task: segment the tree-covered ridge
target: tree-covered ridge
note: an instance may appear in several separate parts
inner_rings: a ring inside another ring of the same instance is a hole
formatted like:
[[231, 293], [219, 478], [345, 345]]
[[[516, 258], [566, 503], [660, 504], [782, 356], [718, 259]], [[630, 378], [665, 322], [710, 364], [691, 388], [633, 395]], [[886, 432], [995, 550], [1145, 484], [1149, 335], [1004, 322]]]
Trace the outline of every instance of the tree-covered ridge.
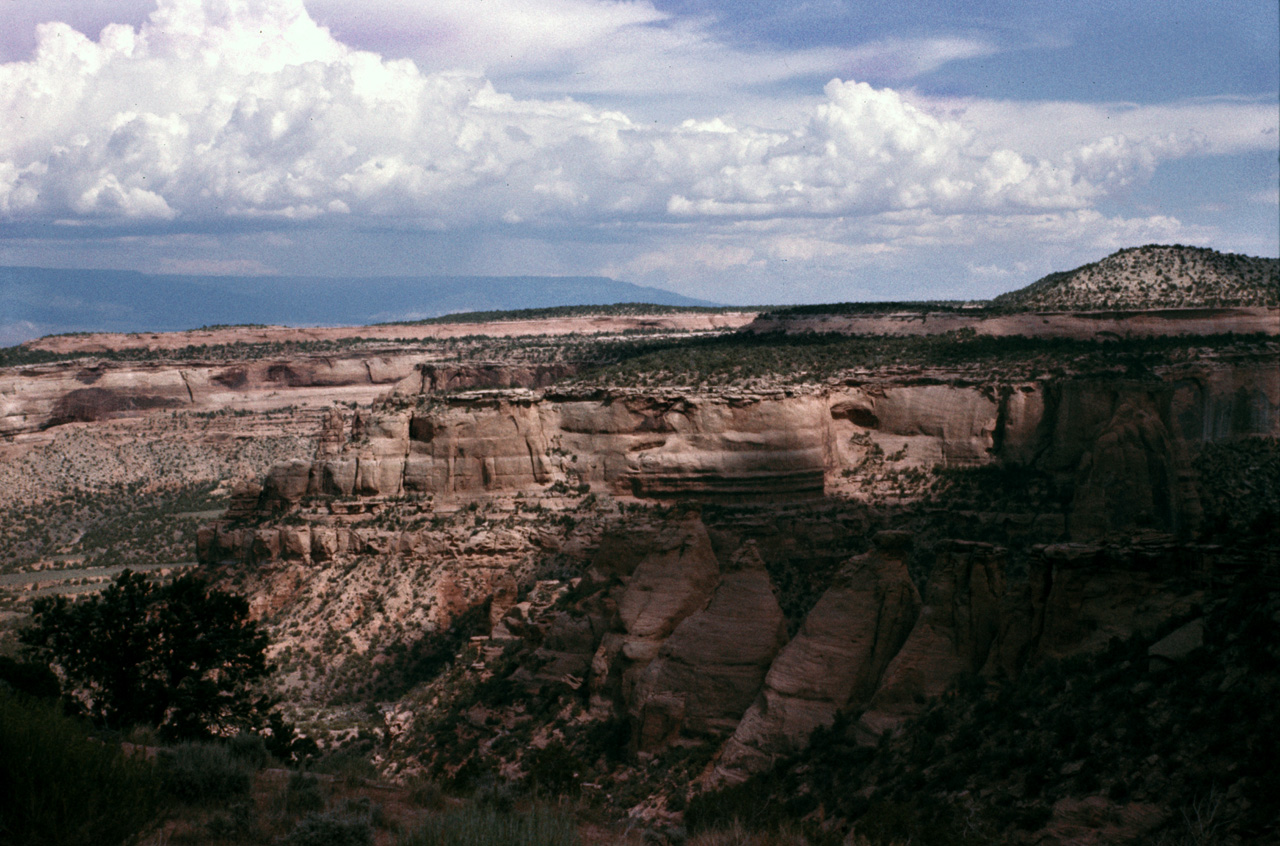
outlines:
[[800, 317], [842, 315], [878, 316], [896, 314], [924, 314], [947, 313], [981, 314], [991, 310], [988, 301], [919, 300], [908, 301], [844, 302], [838, 303], [797, 305], [770, 309], [761, 316], [767, 318]]
[[1180, 245], [1147, 245], [1120, 250], [1101, 260], [1073, 270], [1051, 274], [1026, 287], [994, 298], [992, 306], [1014, 310], [1079, 310], [1267, 306], [1280, 306], [1280, 259], [1254, 257]]
[[1222, 335], [1083, 340], [1063, 338], [994, 337], [963, 330], [927, 336], [874, 336], [807, 333], [730, 334], [684, 339], [642, 339], [598, 344], [594, 351], [586, 350], [581, 359], [591, 363], [568, 381], [614, 387], [712, 386], [759, 387], [779, 383], [821, 383], [850, 373], [889, 367], [942, 368], [1024, 379], [1047, 373], [1078, 372], [1116, 372], [1138, 376], [1166, 363], [1197, 358], [1211, 351], [1245, 355], [1275, 355], [1276, 344], [1264, 336]]

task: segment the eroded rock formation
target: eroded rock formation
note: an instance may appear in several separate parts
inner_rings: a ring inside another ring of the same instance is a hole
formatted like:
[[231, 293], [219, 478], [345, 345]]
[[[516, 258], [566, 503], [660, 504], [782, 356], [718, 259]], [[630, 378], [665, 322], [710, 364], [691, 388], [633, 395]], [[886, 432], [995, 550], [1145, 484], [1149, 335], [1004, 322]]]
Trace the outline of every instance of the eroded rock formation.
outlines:
[[922, 607], [906, 641], [885, 670], [879, 686], [858, 723], [857, 736], [862, 743], [873, 744], [883, 732], [897, 729], [906, 719], [919, 713], [925, 702], [938, 696], [960, 675], [979, 672], [987, 662], [1001, 630], [1004, 613], [1006, 550], [988, 544], [958, 541], [941, 544], [928, 580]]
[[539, 493], [557, 482], [620, 496], [651, 498], [705, 497], [720, 500], [769, 500], [846, 492], [869, 479], [890, 488], [903, 471], [996, 464], [1030, 467], [1049, 474], [1074, 492], [1066, 517], [1070, 538], [1083, 541], [1137, 527], [1188, 535], [1197, 527], [1201, 514], [1190, 459], [1198, 444], [1222, 438], [1280, 434], [1280, 374], [1272, 366], [1189, 365], [1139, 379], [1103, 377], [1051, 379], [1013, 384], [921, 384], [913, 380], [781, 392], [713, 391], [687, 396], [664, 391], [592, 390], [570, 393], [519, 389], [454, 394], [442, 400], [429, 393], [400, 398], [347, 425], [330, 414], [316, 458], [278, 463], [264, 480], [263, 507], [289, 508], [308, 496], [365, 497], [428, 496], [462, 499], [492, 494]]
[[639, 749], [653, 749], [679, 732], [719, 738], [730, 734], [757, 694], [773, 658], [786, 640], [786, 622], [763, 562], [754, 544], [747, 544], [728, 563], [706, 607], [684, 618], [662, 645], [657, 656], [640, 677], [631, 705]]
[[877, 550], [849, 561], [806, 618], [798, 634], [781, 651], [770, 667], [760, 694], [745, 715], [725, 747], [711, 782], [739, 781], [751, 773], [767, 769], [778, 757], [800, 750], [815, 729], [831, 724], [839, 712], [867, 701], [875, 691], [882, 674], [910, 632], [920, 606], [919, 595], [908, 574], [905, 559], [907, 539], [893, 533], [880, 535]]

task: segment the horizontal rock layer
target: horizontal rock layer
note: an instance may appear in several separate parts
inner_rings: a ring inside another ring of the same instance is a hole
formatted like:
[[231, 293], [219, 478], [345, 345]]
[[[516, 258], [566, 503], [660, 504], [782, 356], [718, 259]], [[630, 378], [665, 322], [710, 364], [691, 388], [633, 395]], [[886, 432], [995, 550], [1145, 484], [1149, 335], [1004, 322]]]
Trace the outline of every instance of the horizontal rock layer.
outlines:
[[[440, 402], [428, 390], [415, 408], [391, 405], [367, 418], [330, 421], [320, 456], [275, 465], [264, 482], [263, 507], [286, 507], [309, 495], [384, 497], [423, 495], [468, 497], [493, 492], [540, 491], [558, 481], [618, 495], [661, 498], [698, 497], [761, 499], [823, 495], [865, 472], [871, 457], [889, 457], [892, 471], [1000, 463], [1034, 466], [1068, 483], [1075, 492], [1068, 521], [1072, 538], [1084, 539], [1135, 526], [1178, 532], [1193, 530], [1200, 513], [1189, 463], [1197, 444], [1226, 438], [1280, 434], [1280, 370], [1268, 363], [1186, 365], [1141, 379], [1064, 377], [1012, 384], [965, 384], [902, 379], [792, 393], [708, 392], [694, 395], [620, 390], [573, 394], [517, 390], [458, 393]], [[426, 385], [421, 370], [413, 378]]]

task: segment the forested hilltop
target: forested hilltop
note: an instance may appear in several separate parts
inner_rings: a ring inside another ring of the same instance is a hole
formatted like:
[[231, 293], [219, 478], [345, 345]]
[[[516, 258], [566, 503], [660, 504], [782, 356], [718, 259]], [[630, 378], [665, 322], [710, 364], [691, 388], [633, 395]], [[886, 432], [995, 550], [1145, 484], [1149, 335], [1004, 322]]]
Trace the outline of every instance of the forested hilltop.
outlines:
[[1032, 310], [1123, 310], [1245, 306], [1280, 306], [1280, 258], [1262, 258], [1180, 245], [1148, 245], [1120, 250], [1099, 261], [1068, 271], [1051, 274], [1024, 288], [996, 297], [991, 305], [1005, 309]]

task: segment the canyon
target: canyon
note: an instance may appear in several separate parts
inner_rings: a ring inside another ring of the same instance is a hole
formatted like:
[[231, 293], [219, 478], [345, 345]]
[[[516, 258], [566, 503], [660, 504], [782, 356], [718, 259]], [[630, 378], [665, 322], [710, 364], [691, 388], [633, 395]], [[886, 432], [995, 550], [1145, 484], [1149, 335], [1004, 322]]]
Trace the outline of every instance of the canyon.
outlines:
[[[473, 607], [487, 607], [497, 641], [518, 640], [530, 649], [524, 682], [533, 694], [566, 679], [588, 692], [592, 720], [625, 720], [637, 755], [702, 744], [719, 750], [699, 782], [709, 787], [739, 782], [802, 750], [814, 731], [846, 712], [861, 712], [855, 736], [872, 746], [966, 674], [1015, 675], [1030, 662], [1097, 649], [1193, 608], [1200, 594], [1176, 585], [1190, 573], [1208, 579], [1230, 555], [1194, 544], [1205, 515], [1193, 456], [1208, 443], [1275, 438], [1280, 432], [1280, 370], [1271, 353], [1203, 358], [1138, 379], [1082, 374], [1026, 382], [978, 381], [936, 367], [863, 383], [757, 392], [731, 389], [705, 392], [538, 388], [536, 373], [523, 373], [528, 386], [465, 390], [439, 398], [428, 379], [410, 377], [367, 412], [329, 411], [314, 458], [282, 461], [242, 492], [232, 519], [201, 529], [199, 558], [247, 568], [276, 613], [306, 595], [305, 613], [283, 612], [296, 628], [320, 609], [320, 574], [335, 566], [419, 573], [413, 600], [369, 615], [338, 600], [344, 630], [368, 644], [413, 623], [441, 627]], [[950, 538], [912, 544], [926, 518], [893, 515], [941, 471], [1025, 467], [1068, 494], [1031, 512], [974, 511], [969, 535], [1002, 535], [1005, 544]], [[547, 549], [579, 562], [572, 607], [510, 604], [512, 579], [526, 578]], [[831, 574], [807, 612], [786, 617], [777, 599], [787, 591], [770, 576], [789, 565]], [[385, 525], [458, 512], [484, 501], [486, 529], [395, 528]], [[545, 498], [580, 522], [572, 531], [522, 519], [521, 508]], [[627, 509], [682, 502], [670, 516], [636, 518]], [[736, 506], [733, 519], [701, 517], [700, 508]], [[911, 557], [928, 569], [927, 579], [912, 578]], [[520, 375], [489, 373], [507, 384]]]
[[[458, 789], [534, 778], [550, 759], [568, 763], [570, 783], [602, 806], [661, 832], [781, 778], [798, 801], [827, 794], [817, 772], [876, 772], [933, 730], [937, 748], [965, 737], [935, 728], [948, 708], [980, 709], [1066, 665], [1082, 673], [1131, 647], [1130, 673], [1152, 691], [1230, 642], [1220, 621], [1239, 590], [1252, 591], [1261, 630], [1274, 631], [1280, 413], [1280, 311], [1252, 302], [1155, 311], [989, 312], [942, 308], [633, 315], [341, 329], [226, 327], [173, 336], [69, 336], [32, 342], [23, 363], [0, 370], [0, 468], [6, 500], [64, 514], [67, 487], [149, 503], [167, 488], [209, 487], [184, 536], [202, 573], [244, 594], [272, 637], [276, 689], [290, 718], [329, 750], [366, 755], [388, 779], [430, 778]], [[936, 800], [998, 826], [989, 842], [1076, 843], [1090, 813], [1111, 842], [1146, 842], [1172, 827], [1196, 786], [1172, 788], [1168, 768], [1148, 762], [1077, 779], [1090, 754], [1071, 750], [1048, 776], [1019, 758], [992, 780], [1017, 779], [1004, 806], [977, 775], [959, 776]], [[841, 838], [893, 798], [894, 773], [850, 798], [814, 800], [801, 813], [808, 830]], [[85, 542], [35, 538], [21, 572], [49, 574], [84, 563]], [[1263, 781], [1223, 769], [1226, 813], [1248, 832]], [[1277, 685], [1252, 663], [1227, 666], [1212, 688], [1257, 698]], [[918, 772], [934, 774], [963, 755], [935, 753]], [[5, 612], [18, 621], [29, 600], [19, 596]]]

